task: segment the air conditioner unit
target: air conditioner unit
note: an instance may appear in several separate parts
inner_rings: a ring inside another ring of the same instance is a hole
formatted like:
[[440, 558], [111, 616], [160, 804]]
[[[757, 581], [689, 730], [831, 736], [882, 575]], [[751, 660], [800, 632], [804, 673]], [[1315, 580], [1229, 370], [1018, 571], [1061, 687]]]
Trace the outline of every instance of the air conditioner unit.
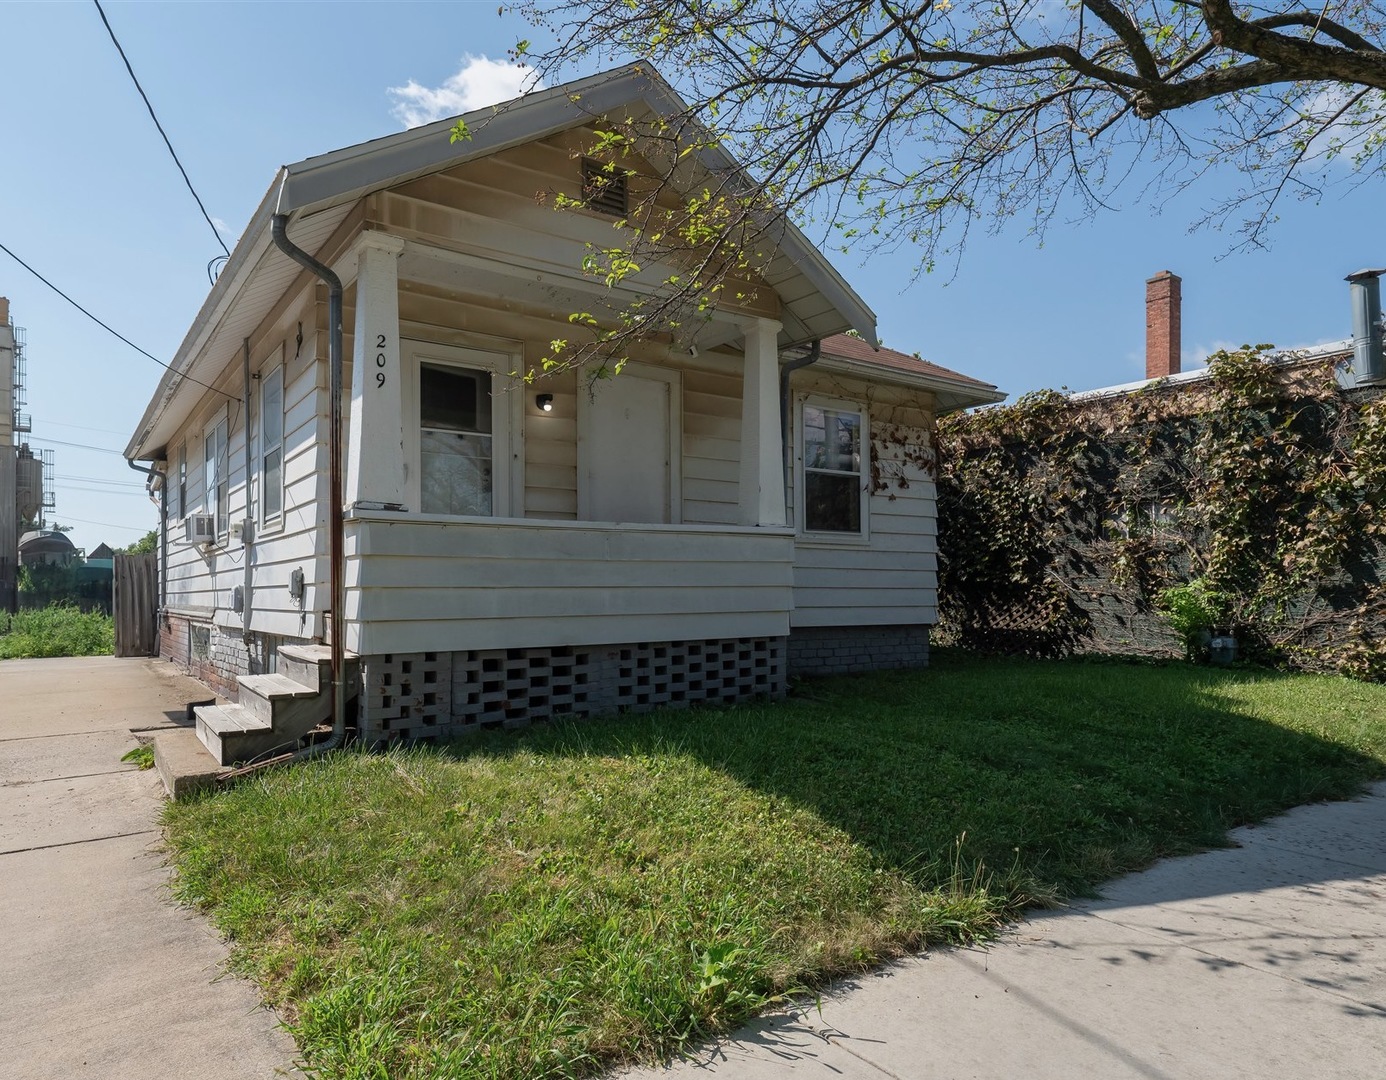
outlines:
[[184, 540], [188, 543], [212, 543], [215, 538], [215, 520], [213, 515], [207, 514], [191, 514], [184, 519]]

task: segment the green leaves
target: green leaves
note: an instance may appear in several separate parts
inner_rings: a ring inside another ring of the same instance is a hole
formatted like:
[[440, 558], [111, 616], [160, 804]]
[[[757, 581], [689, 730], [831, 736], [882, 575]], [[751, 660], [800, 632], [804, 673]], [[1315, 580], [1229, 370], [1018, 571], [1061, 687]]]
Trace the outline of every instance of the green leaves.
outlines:
[[1043, 653], [1076, 649], [1170, 651], [1176, 637], [1190, 655], [1201, 632], [1226, 626], [1272, 662], [1378, 678], [1386, 674], [1386, 589], [1375, 580], [1386, 551], [1386, 403], [1357, 401], [1338, 390], [1330, 362], [1270, 356], [1270, 345], [1248, 345], [1212, 356], [1207, 379], [1182, 384], [1158, 383], [1135, 393], [1078, 401], [1050, 391], [1024, 396], [1014, 404], [940, 422], [940, 611], [947, 634], [974, 648]]

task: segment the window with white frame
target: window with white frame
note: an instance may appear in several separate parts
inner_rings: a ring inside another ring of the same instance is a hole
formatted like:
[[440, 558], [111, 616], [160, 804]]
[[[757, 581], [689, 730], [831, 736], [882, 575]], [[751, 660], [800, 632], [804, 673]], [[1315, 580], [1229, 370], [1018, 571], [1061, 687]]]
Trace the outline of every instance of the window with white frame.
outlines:
[[420, 438], [420, 508], [423, 513], [488, 516], [495, 512], [495, 426], [490, 371], [425, 361], [420, 363], [418, 378]]
[[177, 454], [171, 451], [168, 455], [163, 479], [165, 491], [165, 512], [169, 521], [173, 521], [181, 518], [182, 508], [182, 502], [179, 496], [177, 478], [181, 453]]
[[178, 452], [176, 496], [176, 509], [174, 513], [174, 517], [180, 517], [186, 514], [187, 506], [187, 488], [188, 456], [187, 443], [184, 442]]
[[284, 369], [281, 364], [261, 378], [261, 522], [267, 524], [277, 522], [281, 516], [283, 508]]
[[227, 420], [223, 418], [210, 423], [206, 430], [204, 450], [204, 500], [205, 512], [214, 516], [216, 536], [225, 536], [229, 531], [229, 484], [227, 450]]
[[830, 403], [808, 399], [801, 407], [802, 510], [801, 522], [804, 533], [864, 536], [869, 463], [865, 440], [867, 429], [865, 411], [848, 403]]

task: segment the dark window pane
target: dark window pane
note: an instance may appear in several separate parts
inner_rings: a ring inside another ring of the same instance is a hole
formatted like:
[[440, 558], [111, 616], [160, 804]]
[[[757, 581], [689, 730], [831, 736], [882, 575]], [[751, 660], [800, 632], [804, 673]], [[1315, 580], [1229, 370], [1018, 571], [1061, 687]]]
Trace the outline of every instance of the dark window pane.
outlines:
[[489, 378], [485, 373], [463, 369], [422, 364], [420, 368], [420, 418], [422, 427], [454, 431], [491, 433]]
[[811, 472], [806, 474], [805, 527], [809, 531], [861, 533], [860, 511], [861, 505], [859, 477]]

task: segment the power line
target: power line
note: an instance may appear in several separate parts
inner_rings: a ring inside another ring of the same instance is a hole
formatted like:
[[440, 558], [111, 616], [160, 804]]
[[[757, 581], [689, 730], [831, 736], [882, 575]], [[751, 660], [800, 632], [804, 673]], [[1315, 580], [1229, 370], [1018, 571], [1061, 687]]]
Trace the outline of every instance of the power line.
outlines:
[[60, 523], [73, 522], [110, 528], [115, 528], [130, 531], [137, 531], [143, 534], [151, 530], [126, 525], [88, 520], [74, 517], [64, 514], [53, 514], [54, 520]]
[[152, 104], [135, 74], [132, 66], [113, 30], [99, 0], [93, 0], [102, 21], [150, 115], [178, 169], [189, 191], [192, 195], [217, 240], [218, 244], [229, 258], [230, 253], [183, 166], [153, 108]]
[[229, 400], [237, 400], [231, 395], [184, 373], [178, 372], [170, 365], [159, 359], [121, 334], [76, 301], [17, 255], [1, 242], [0, 249], [74, 307], [115, 337], [155, 363], [185, 380], [222, 395]]
[[46, 426], [56, 426], [94, 432], [114, 434], [120, 436], [124, 436], [128, 434], [127, 430], [106, 429], [73, 424], [65, 422], [58, 422], [34, 417], [32, 422]]
[[101, 452], [123, 457], [122, 451], [86, 444], [82, 444], [47, 438], [37, 439], [31, 437], [28, 441], [40, 445], [47, 443], [69, 447]]
[[129, 487], [143, 489], [145, 485], [137, 481], [116, 480], [105, 478], [57, 474], [54, 479], [61, 481], [98, 484], [123, 487]]

